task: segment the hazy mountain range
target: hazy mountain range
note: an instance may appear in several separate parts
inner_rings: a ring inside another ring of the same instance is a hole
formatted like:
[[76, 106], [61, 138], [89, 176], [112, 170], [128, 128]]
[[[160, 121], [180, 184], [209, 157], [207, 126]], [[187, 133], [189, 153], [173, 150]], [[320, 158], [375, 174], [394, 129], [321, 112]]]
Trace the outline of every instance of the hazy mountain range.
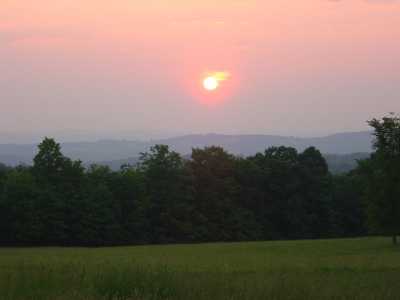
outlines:
[[[92, 142], [74, 142], [62, 143], [62, 150], [65, 155], [74, 159], [81, 159], [85, 164], [96, 163], [101, 163], [106, 164], [114, 168], [118, 168], [123, 163], [135, 163], [141, 152], [147, 151], [152, 145], [159, 144], [164, 144], [169, 145], [171, 149], [185, 155], [189, 154], [192, 148], [216, 145], [221, 146], [233, 154], [246, 156], [261, 152], [271, 146], [291, 146], [301, 151], [310, 146], [314, 146], [327, 156], [327, 158], [340, 164], [343, 159], [347, 162], [354, 161], [354, 156], [356, 159], [365, 157], [367, 153], [371, 151], [372, 136], [370, 132], [353, 132], [349, 133], [340, 133], [323, 137], [307, 138], [291, 137], [271, 135], [225, 135], [219, 134], [189, 135], [172, 138], [147, 141], [111, 140], [103, 140]], [[14, 166], [21, 163], [30, 165], [37, 150], [37, 144], [0, 144], [0, 162], [9, 165]]]

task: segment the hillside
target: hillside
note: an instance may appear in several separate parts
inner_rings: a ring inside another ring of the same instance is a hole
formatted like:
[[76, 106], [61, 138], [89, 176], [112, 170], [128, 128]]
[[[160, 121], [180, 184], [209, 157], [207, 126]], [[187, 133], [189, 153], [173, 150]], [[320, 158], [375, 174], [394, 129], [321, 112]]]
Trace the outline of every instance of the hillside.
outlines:
[[[184, 155], [190, 153], [192, 148], [216, 145], [221, 146], [228, 151], [234, 154], [241, 155], [251, 155], [264, 150], [271, 146], [291, 146], [301, 151], [310, 146], [314, 146], [319, 149], [322, 153], [335, 154], [347, 154], [364, 152], [370, 152], [372, 137], [370, 132], [355, 132], [351, 133], [341, 133], [324, 137], [310, 138], [287, 137], [283, 136], [265, 135], [225, 135], [217, 134], [195, 135], [189, 135], [174, 138], [146, 141], [106, 140], [90, 142], [62, 143], [62, 148], [65, 155], [74, 159], [81, 159], [84, 163], [99, 162], [112, 162], [113, 165], [118, 165], [117, 161], [124, 161], [128, 158], [135, 158], [139, 156], [141, 152], [147, 151], [152, 145], [159, 144], [165, 144], [170, 146], [174, 150]], [[19, 163], [30, 164], [36, 152], [36, 144], [2, 144], [0, 147], [0, 162], [13, 166]]]

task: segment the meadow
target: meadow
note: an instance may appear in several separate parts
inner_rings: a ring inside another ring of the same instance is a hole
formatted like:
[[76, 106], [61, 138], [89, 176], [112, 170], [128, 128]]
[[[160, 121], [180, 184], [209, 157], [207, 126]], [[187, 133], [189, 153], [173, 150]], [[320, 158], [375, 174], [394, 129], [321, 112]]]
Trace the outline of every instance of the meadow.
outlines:
[[144, 246], [96, 248], [0, 248], [0, 299], [132, 299], [138, 300], [153, 299], [361, 299], [400, 299], [400, 249], [393, 246], [388, 238], [375, 237], [354, 239], [221, 243], [189, 245]]

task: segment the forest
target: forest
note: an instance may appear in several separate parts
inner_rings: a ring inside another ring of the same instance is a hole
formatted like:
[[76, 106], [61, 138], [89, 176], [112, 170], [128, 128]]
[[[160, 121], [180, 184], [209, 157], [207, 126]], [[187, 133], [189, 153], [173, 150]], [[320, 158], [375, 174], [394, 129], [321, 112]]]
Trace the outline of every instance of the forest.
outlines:
[[141, 155], [140, 162], [135, 166], [125, 165], [117, 172], [100, 165], [95, 165], [85, 168], [80, 161], [74, 161], [63, 155], [61, 147], [54, 139], [46, 138], [40, 144], [32, 166], [20, 166], [12, 168], [0, 164], [0, 246], [98, 246], [205, 242], [220, 241], [243, 241], [351, 237], [377, 234], [391, 236], [395, 244], [400, 230], [400, 139], [400, 119], [393, 115], [378, 120], [374, 119], [369, 122], [375, 132], [375, 151], [369, 158], [359, 161], [357, 168], [345, 174], [334, 175], [329, 172], [326, 161], [317, 148], [310, 147], [302, 152], [290, 147], [273, 147], [249, 157], [234, 156], [218, 146], [193, 149], [189, 159], [184, 158], [164, 145], [156, 145]]

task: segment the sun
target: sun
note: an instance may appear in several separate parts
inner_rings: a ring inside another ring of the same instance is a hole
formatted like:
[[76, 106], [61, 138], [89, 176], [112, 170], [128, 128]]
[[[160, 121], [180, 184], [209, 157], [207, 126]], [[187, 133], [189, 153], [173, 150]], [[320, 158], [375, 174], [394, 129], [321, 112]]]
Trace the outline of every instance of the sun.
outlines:
[[203, 86], [206, 90], [211, 91], [216, 90], [218, 88], [219, 84], [218, 79], [216, 77], [210, 76], [208, 77], [206, 77], [203, 81]]
[[230, 73], [225, 71], [218, 71], [210, 73], [209, 73], [204, 77], [203, 84], [204, 89], [208, 91], [213, 91], [220, 87], [222, 83], [230, 78]]

